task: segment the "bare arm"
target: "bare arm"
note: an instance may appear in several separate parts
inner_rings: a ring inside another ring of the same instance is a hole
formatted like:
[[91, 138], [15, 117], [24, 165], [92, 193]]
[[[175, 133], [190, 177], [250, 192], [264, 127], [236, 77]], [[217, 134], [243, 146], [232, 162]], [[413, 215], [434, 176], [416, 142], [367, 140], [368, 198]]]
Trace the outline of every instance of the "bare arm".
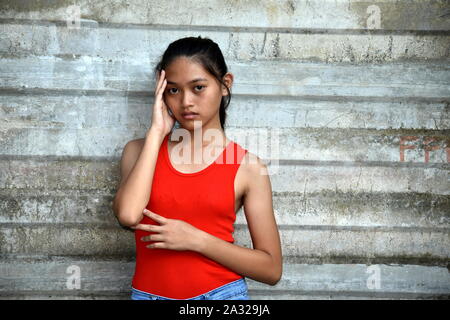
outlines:
[[194, 250], [242, 275], [263, 283], [274, 285], [279, 281], [282, 275], [282, 252], [280, 238], [273, 210], [272, 201], [272, 192], [270, 180], [268, 174], [261, 174], [261, 172], [268, 173], [266, 165], [258, 160], [258, 164], [249, 165], [249, 179], [247, 190], [244, 199], [244, 209], [254, 249], [245, 248], [228, 242], [203, 231], [199, 231], [197, 244]]
[[155, 168], [159, 150], [164, 137], [156, 132], [152, 132], [146, 136], [144, 144], [142, 148], [135, 142], [131, 141], [127, 143], [122, 154], [121, 165], [121, 182], [113, 202], [113, 210], [121, 225], [126, 226], [136, 225], [143, 217], [142, 213], [149, 200]]
[[143, 147], [135, 141], [128, 142], [123, 151], [121, 162], [121, 182], [113, 201], [113, 210], [121, 225], [126, 226], [132, 226], [138, 224], [143, 217], [143, 210], [149, 202], [156, 162], [161, 145], [164, 138], [171, 130], [175, 123], [175, 118], [169, 114], [167, 105], [164, 100], [163, 95], [167, 82], [164, 70], [159, 74], [155, 90], [155, 101], [153, 106], [151, 128], [147, 131]]

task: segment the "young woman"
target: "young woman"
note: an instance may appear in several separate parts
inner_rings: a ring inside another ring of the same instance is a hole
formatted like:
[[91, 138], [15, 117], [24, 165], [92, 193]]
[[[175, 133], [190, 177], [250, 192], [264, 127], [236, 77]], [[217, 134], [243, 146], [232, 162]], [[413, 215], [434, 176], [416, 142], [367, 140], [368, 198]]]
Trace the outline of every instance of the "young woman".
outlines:
[[[226, 137], [224, 132], [225, 112], [230, 100], [233, 75], [228, 72], [221, 50], [216, 43], [207, 38], [188, 37], [172, 42], [164, 53], [156, 68], [157, 79], [151, 124], [144, 139], [132, 140], [125, 145], [121, 161], [121, 182], [113, 203], [113, 209], [121, 225], [130, 227], [135, 230], [136, 251], [136, 263], [132, 286], [132, 299], [147, 299], [226, 300], [249, 299], [245, 277], [274, 286], [282, 276], [282, 255], [279, 235], [273, 211], [271, 184], [266, 166], [259, 158]], [[254, 249], [236, 246], [232, 236], [236, 213], [243, 206]], [[176, 120], [181, 128], [173, 130]], [[184, 138], [179, 143], [178, 134]]]

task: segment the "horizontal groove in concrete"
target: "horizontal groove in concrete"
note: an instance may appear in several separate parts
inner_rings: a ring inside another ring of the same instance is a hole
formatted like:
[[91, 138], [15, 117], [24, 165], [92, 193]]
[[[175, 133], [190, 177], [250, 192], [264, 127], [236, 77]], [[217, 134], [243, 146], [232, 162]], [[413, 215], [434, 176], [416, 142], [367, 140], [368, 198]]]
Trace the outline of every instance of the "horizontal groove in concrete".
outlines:
[[[434, 167], [445, 170], [450, 162], [450, 150], [449, 143], [450, 129], [437, 130], [425, 129], [371, 129], [297, 128], [243, 127], [229, 126], [225, 129], [227, 136], [234, 141], [272, 166], [283, 165], [341, 166], [348, 167], [418, 167], [429, 168]], [[65, 128], [62, 124], [49, 127], [30, 127], [6, 128], [0, 132], [0, 138], [3, 142], [3, 147], [0, 153], [8, 157], [21, 156], [88, 156], [99, 157], [120, 156], [124, 145], [129, 141], [145, 136], [146, 130], [107, 127], [77, 128]]]
[[[217, 32], [240, 33], [259, 33], [316, 34], [339, 35], [421, 35], [448, 36], [448, 30], [444, 28], [440, 29], [421, 30], [419, 29], [381, 29], [356, 28], [352, 29], [348, 28], [334, 28], [331, 26], [328, 28], [310, 28], [282, 27], [269, 27], [271, 26], [259, 27], [231, 26], [217, 25], [190, 25], [178, 24], [174, 25], [164, 24], [147, 24], [129, 23], [107, 22], [84, 19], [80, 21], [80, 28], [91, 28], [95, 29], [99, 28], [118, 29], [137, 29], [167, 31], [204, 31]], [[49, 20], [27, 19], [0, 18], [0, 24], [24, 25], [39, 26], [52, 26], [67, 27], [67, 21], [63, 20]]]
[[[328, 95], [324, 94], [320, 95], [307, 95], [299, 94], [295, 96], [279, 94], [277, 95], [269, 95], [262, 93], [257, 94], [233, 93], [233, 98], [244, 99], [257, 99], [280, 102], [280, 100], [295, 101], [302, 101], [341, 102], [346, 102], [401, 103], [424, 103], [422, 104], [435, 103], [437, 104], [450, 102], [450, 96], [438, 97], [396, 96], [362, 96]], [[0, 88], [0, 97], [6, 101], [7, 97], [12, 96], [18, 96], [22, 97], [27, 96], [60, 97], [64, 96], [73, 97], [112, 97], [137, 98], [152, 100], [154, 94], [150, 90], [144, 91], [125, 90], [93, 89], [72, 89], [44, 88], [12, 87], [4, 86]]]
[[[322, 257], [312, 256], [293, 256], [283, 253], [283, 264], [321, 265], [326, 264], [342, 265], [357, 264], [370, 266], [371, 265], [402, 266], [414, 265], [418, 266], [437, 267], [446, 268], [450, 271], [450, 266], [449, 259], [445, 258], [436, 258], [424, 257], [420, 258], [414, 257], [397, 257], [394, 262], [390, 257], [373, 256], [369, 257], [355, 256], [326, 256]], [[72, 254], [63, 256], [61, 255], [53, 255], [34, 253], [21, 254], [15, 253], [0, 253], [0, 261], [7, 263], [14, 261], [18, 261], [18, 263], [71, 263], [71, 261], [84, 261], [85, 263], [110, 262], [115, 262], [123, 264], [131, 263], [135, 263], [135, 256], [134, 252], [130, 252], [123, 254], [79, 255]]]
[[[402, 293], [389, 293], [379, 292], [369, 293], [349, 292], [338, 292], [322, 291], [316, 292], [297, 290], [281, 290], [277, 292], [258, 290], [254, 290], [248, 289], [250, 300], [259, 300], [263, 301], [268, 300], [335, 300], [427, 300], [450, 300], [450, 294], [440, 294]], [[131, 300], [131, 292], [119, 292], [113, 291], [109, 292], [99, 291], [92, 291], [80, 293], [75, 289], [73, 293], [61, 291], [36, 291], [8, 291], [0, 292], [0, 296], [1, 300]]]
[[[297, 225], [277, 224], [279, 231], [344, 231], [367, 232], [402, 232], [409, 233], [413, 232], [444, 233], [450, 233], [450, 226], [433, 227], [403, 226], [365, 226], [343, 225]], [[20, 228], [24, 227], [29, 228], [40, 228], [44, 227], [49, 228], [76, 228], [91, 227], [118, 229], [119, 224], [104, 223], [96, 222], [0, 222], [0, 229]], [[245, 232], [248, 228], [247, 223], [236, 223], [234, 226], [236, 231], [237, 230]]]
[[[366, 161], [312, 160], [291, 159], [269, 158], [262, 158], [270, 165], [271, 162], [281, 166], [291, 166], [336, 167], [352, 167], [356, 168], [367, 167], [406, 168], [420, 168], [429, 169], [434, 168], [444, 170], [450, 170], [450, 163], [436, 163], [432, 162], [424, 163], [410, 161], [406, 162], [376, 161]], [[9, 154], [0, 154], [0, 161], [6, 161], [43, 162], [111, 162], [115, 163], [120, 162], [121, 156], [91, 156], [69, 155], [31, 155]], [[33, 186], [28, 189], [32, 190]], [[431, 132], [430, 136], [434, 136]]]
[[[227, 110], [227, 121], [226, 126], [260, 128], [268, 127], [275, 128], [345, 129], [384, 130], [416, 130], [428, 134], [426, 130], [450, 130], [450, 115], [447, 110], [450, 102], [414, 101], [341, 101], [301, 99], [290, 99], [236, 95], [233, 95], [232, 102]], [[140, 119], [150, 119], [151, 111], [149, 107], [155, 100], [150, 97], [141, 97], [98, 95], [48, 95], [12, 93], [4, 95], [0, 87], [0, 99], [2, 103], [0, 126], [5, 129], [22, 128], [50, 128], [54, 127], [91, 129], [96, 127], [109, 128], [113, 127], [130, 128], [137, 130], [146, 130], [150, 123]], [[99, 114], [108, 114], [108, 117], [92, 117], [93, 105]], [[78, 106], [76, 114], [71, 113], [74, 105]], [[272, 113], [274, 107], [278, 109], [276, 118]]]
[[275, 292], [267, 292], [263, 290], [249, 290], [250, 299], [257, 300], [334, 300], [332, 299], [341, 300], [372, 300], [372, 299], [376, 300], [380, 299], [387, 300], [407, 300], [411, 299], [415, 300], [422, 299], [443, 300], [447, 300], [450, 298], [450, 294], [443, 294], [435, 293], [427, 294], [411, 292], [406, 293], [400, 292], [397, 293], [393, 292], [361, 292], [343, 291], [339, 292], [323, 291], [283, 290]]
[[[329, 192], [279, 192], [273, 191], [273, 201], [274, 213], [279, 226], [305, 226], [367, 227], [372, 228], [397, 227], [403, 230], [410, 228], [433, 228], [444, 229], [450, 227], [450, 214], [448, 209], [450, 200], [449, 196], [412, 193], [371, 193], [367, 192], [351, 193]], [[0, 222], [5, 223], [97, 223], [116, 226], [118, 222], [112, 211], [112, 202], [115, 192], [97, 192], [85, 190], [71, 190], [69, 195], [65, 189], [45, 191], [38, 189], [0, 189], [1, 209], [4, 213], [0, 218]], [[246, 220], [243, 207], [236, 214], [236, 225], [246, 224]]]
[[[271, 183], [275, 192], [335, 192], [416, 193], [446, 195], [450, 194], [448, 186], [448, 165], [443, 165], [438, 168], [402, 167], [341, 166], [337, 167], [317, 164], [317, 166], [300, 165], [286, 166], [280, 166], [275, 163], [270, 163], [268, 167]], [[91, 190], [95, 193], [100, 192], [112, 192], [117, 188], [120, 174], [118, 166], [120, 162], [96, 161], [50, 161], [6, 160], [0, 163], [0, 189], [28, 189], [39, 188], [43, 191], [58, 190]], [[292, 181], [287, 185], [284, 181]]]
[[[280, 228], [280, 237], [285, 255], [324, 258], [338, 256], [369, 258], [383, 257], [395, 264], [396, 258], [421, 261], [425, 260], [438, 261], [450, 258], [448, 247], [449, 231], [437, 230], [429, 230], [425, 231], [417, 230], [404, 231], [392, 230], [373, 230], [369, 232], [365, 228], [349, 229], [335, 229], [295, 230]], [[134, 232], [103, 225], [67, 224], [51, 224], [28, 226], [24, 224], [7, 224], [0, 228], [1, 251], [10, 254], [37, 254], [64, 255], [132, 255], [135, 249]], [[252, 248], [250, 234], [247, 228], [236, 228], [234, 234], [235, 244], [248, 248]], [[384, 245], [389, 242], [389, 246]]]

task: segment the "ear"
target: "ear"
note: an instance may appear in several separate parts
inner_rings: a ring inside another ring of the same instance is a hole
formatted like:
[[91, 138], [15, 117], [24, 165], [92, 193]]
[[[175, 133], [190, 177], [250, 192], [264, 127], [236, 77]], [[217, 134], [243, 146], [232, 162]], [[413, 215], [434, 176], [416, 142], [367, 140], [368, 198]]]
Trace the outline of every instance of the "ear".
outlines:
[[[234, 78], [233, 74], [229, 72], [227, 72], [222, 79], [223, 81], [230, 90], [232, 86]], [[225, 86], [223, 85], [221, 85], [222, 91], [222, 96], [227, 96], [228, 94], [228, 92]]]

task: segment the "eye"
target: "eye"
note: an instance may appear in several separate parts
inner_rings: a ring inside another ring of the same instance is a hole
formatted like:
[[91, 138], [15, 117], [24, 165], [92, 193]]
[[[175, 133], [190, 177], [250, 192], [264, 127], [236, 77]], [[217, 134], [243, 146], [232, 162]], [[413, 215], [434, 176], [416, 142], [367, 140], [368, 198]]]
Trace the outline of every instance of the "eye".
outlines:
[[[174, 89], [177, 90], [177, 88], [173, 88], [175, 87], [167, 89], [167, 91], [171, 94], [175, 94], [176, 92], [170, 90]], [[197, 88], [201, 88], [196, 91], [200, 91], [205, 87], [207, 87], [202, 85], [198, 85], [194, 87]]]

